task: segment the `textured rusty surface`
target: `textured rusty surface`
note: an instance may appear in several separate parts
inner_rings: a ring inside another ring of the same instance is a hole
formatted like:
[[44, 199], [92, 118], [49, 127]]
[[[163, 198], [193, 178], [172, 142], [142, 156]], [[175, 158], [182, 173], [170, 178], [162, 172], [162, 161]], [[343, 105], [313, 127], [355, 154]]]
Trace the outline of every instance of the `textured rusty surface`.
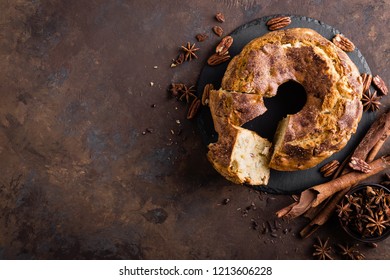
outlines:
[[[210, 30], [217, 23], [213, 16], [219, 11], [225, 14], [226, 21], [221, 25], [227, 34], [240, 25], [261, 16], [282, 13], [300, 14], [319, 19], [341, 30], [363, 53], [374, 74], [379, 73], [389, 85], [389, 39], [386, 32], [389, 22], [389, 1], [383, 1], [274, 1], [241, 0], [237, 1], [136, 1], [130, 0], [102, 1], [12, 1], [0, 0], [0, 259], [208, 259], [310, 259], [315, 236], [302, 240], [297, 235], [306, 220], [278, 221], [273, 232], [262, 233], [262, 224], [275, 227], [274, 211], [292, 202], [291, 197], [269, 195], [231, 184], [219, 176], [207, 161], [206, 152], [194, 123], [186, 120], [186, 105], [168, 97], [166, 89], [171, 82], [196, 83], [199, 71], [219, 40]], [[169, 67], [171, 60], [176, 57], [179, 46], [189, 41], [195, 42], [195, 34], [207, 32], [210, 38], [200, 44], [199, 59], [173, 69]], [[330, 237], [330, 243], [351, 242], [333, 218], [317, 235]], [[374, 249], [359, 244], [367, 258], [390, 259], [390, 238]], [[389, 97], [383, 101], [389, 107]], [[389, 150], [388, 143], [382, 151]]]

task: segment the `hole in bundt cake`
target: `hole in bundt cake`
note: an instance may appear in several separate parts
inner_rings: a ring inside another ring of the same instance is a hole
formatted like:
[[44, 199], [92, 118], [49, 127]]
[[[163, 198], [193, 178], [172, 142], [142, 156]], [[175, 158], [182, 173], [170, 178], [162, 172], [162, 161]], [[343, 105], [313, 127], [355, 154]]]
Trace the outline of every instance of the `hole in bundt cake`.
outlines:
[[266, 138], [271, 141], [273, 140], [279, 122], [289, 114], [290, 115], [294, 114], [300, 111], [306, 103], [307, 96], [304, 87], [299, 83], [291, 80], [280, 85], [277, 91], [277, 95], [271, 98], [264, 98], [264, 103], [267, 110], [264, 114], [243, 125], [243, 127], [256, 132], [261, 136]]

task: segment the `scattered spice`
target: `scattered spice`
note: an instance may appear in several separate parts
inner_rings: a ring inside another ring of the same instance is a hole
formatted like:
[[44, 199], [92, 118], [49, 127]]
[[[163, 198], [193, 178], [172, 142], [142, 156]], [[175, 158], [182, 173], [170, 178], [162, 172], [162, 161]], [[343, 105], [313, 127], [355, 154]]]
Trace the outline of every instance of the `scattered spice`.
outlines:
[[152, 133], [153, 131], [153, 129], [151, 128], [146, 128], [142, 133], [142, 135], [146, 135], [148, 133]]
[[362, 102], [364, 110], [365, 111], [377, 111], [379, 108], [381, 104], [380, 101], [380, 97], [377, 96], [377, 91], [371, 92], [371, 90], [368, 90], [368, 93], [364, 93], [362, 98]]
[[185, 55], [184, 61], [191, 61], [193, 57], [194, 58], [196, 59], [198, 58], [195, 52], [199, 50], [200, 49], [195, 47], [195, 42], [192, 46], [190, 42], [189, 43], [188, 41], [186, 46], [181, 46], [182, 50], [184, 51]]
[[225, 17], [223, 13], [219, 12], [215, 15], [216, 20], [221, 23], [223, 23], [225, 21]]
[[291, 23], [291, 18], [287, 16], [283, 16], [279, 17], [276, 17], [271, 19], [266, 22], [266, 26], [267, 25], [269, 30], [272, 31], [277, 30], [283, 28], [287, 26]]
[[230, 201], [230, 199], [229, 198], [225, 198], [222, 202], [223, 205], [227, 205]]
[[199, 33], [201, 34], [197, 34], [196, 37], [196, 38], [198, 42], [202, 42], [206, 40], [207, 38], [208, 40], [208, 35], [204, 33]]
[[388, 93], [388, 89], [382, 78], [378, 75], [377, 75], [373, 77], [372, 81], [374, 85], [378, 90], [381, 95], [387, 95]]
[[331, 255], [331, 248], [328, 244], [329, 239], [327, 239], [324, 243], [318, 236], [317, 239], [317, 243], [312, 246], [315, 248], [313, 255], [314, 256], [321, 260], [327, 260], [325, 259], [333, 260], [333, 258]]
[[222, 37], [223, 33], [223, 29], [219, 26], [214, 26], [212, 29], [215, 34], [220, 37]]

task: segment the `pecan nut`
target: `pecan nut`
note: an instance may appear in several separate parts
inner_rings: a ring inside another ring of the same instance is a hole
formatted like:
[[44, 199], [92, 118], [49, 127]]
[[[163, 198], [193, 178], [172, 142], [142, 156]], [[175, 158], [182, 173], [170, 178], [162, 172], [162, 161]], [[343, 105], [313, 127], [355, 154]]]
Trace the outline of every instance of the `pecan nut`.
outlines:
[[196, 115], [199, 109], [201, 102], [198, 98], [195, 98], [192, 102], [188, 110], [187, 115], [187, 119], [193, 119]]
[[215, 53], [209, 57], [207, 61], [208, 65], [213, 66], [219, 65], [220, 64], [224, 62], [229, 60], [230, 58], [230, 56], [228, 52], [221, 54]]
[[372, 80], [372, 75], [371, 75], [367, 73], [363, 73], [361, 76], [363, 81], [363, 93], [366, 93], [370, 87]]
[[372, 81], [374, 85], [382, 95], [387, 95], [388, 93], [388, 89], [382, 78], [378, 75], [377, 75], [372, 78]]
[[221, 23], [223, 23], [225, 20], [224, 14], [220, 12], [218, 12], [215, 16], [216, 20]]
[[339, 167], [340, 166], [340, 162], [337, 160], [332, 160], [320, 168], [320, 172], [323, 176], [324, 177], [328, 177], [333, 175]]
[[266, 26], [267, 25], [269, 30], [272, 31], [277, 30], [283, 28], [287, 26], [291, 23], [291, 18], [287, 16], [283, 16], [279, 17], [276, 17], [271, 19], [266, 22]]
[[220, 37], [223, 35], [223, 29], [219, 26], [214, 26], [212, 29], [215, 34]]
[[340, 34], [338, 34], [333, 37], [332, 42], [338, 47], [346, 52], [350, 52], [354, 51], [355, 47], [355, 46], [349, 39], [344, 36]]
[[209, 101], [210, 91], [214, 89], [214, 88], [213, 84], [206, 84], [204, 88], [201, 101], [202, 105], [208, 105]]
[[350, 167], [354, 170], [359, 171], [365, 173], [369, 173], [371, 172], [371, 168], [370, 165], [363, 160], [356, 157], [351, 157], [349, 164]]
[[233, 38], [230, 36], [225, 36], [217, 46], [216, 49], [216, 53], [221, 54], [227, 52], [229, 48], [230, 48], [233, 43]]
[[206, 40], [208, 37], [208, 35], [204, 33], [199, 33], [201, 34], [197, 34], [196, 37], [196, 38], [198, 42], [202, 42]]

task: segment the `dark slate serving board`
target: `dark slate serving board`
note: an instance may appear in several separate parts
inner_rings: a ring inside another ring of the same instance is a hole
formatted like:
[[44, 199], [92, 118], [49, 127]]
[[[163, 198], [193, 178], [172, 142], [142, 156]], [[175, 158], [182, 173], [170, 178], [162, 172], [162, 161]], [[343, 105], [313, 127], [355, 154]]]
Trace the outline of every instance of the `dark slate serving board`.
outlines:
[[[271, 170], [270, 180], [267, 187], [260, 186], [254, 187], [260, 190], [272, 193], [289, 194], [298, 193], [314, 185], [322, 183], [329, 180], [322, 177], [318, 171], [319, 167], [331, 160], [335, 159], [342, 161], [347, 155], [351, 153], [368, 129], [370, 125], [376, 117], [376, 113], [364, 113], [362, 119], [359, 124], [357, 132], [352, 136], [346, 147], [334, 155], [317, 166], [303, 171], [283, 172]], [[267, 137], [271, 141], [278, 122], [282, 117], [278, 112], [282, 111], [286, 111], [291, 114], [293, 110], [298, 110], [304, 101], [291, 99], [285, 92], [294, 92], [303, 94], [299, 86], [295, 84], [287, 84], [280, 95], [265, 101], [268, 109], [267, 113], [244, 125], [245, 128], [255, 131], [263, 137]], [[243, 47], [253, 39], [261, 36], [269, 32], [265, 23], [270, 19], [278, 15], [274, 15], [257, 19], [241, 26], [230, 34], [233, 38], [234, 42], [229, 51], [232, 57], [240, 53]], [[334, 28], [320, 21], [307, 17], [291, 15], [292, 22], [287, 28], [301, 27], [310, 28], [316, 31], [327, 39], [331, 39], [340, 32]], [[197, 85], [198, 91], [198, 97], [201, 97], [204, 86], [208, 83], [212, 83], [216, 88], [220, 87], [221, 81], [228, 64], [228, 61], [220, 65], [212, 67], [207, 65], [202, 69]], [[217, 140], [218, 136], [214, 129], [210, 112], [208, 107], [203, 106], [200, 111], [197, 120], [198, 125], [204, 141], [206, 145]], [[356, 48], [353, 52], [347, 54], [356, 65], [361, 73], [371, 73], [369, 66], [360, 51]]]

